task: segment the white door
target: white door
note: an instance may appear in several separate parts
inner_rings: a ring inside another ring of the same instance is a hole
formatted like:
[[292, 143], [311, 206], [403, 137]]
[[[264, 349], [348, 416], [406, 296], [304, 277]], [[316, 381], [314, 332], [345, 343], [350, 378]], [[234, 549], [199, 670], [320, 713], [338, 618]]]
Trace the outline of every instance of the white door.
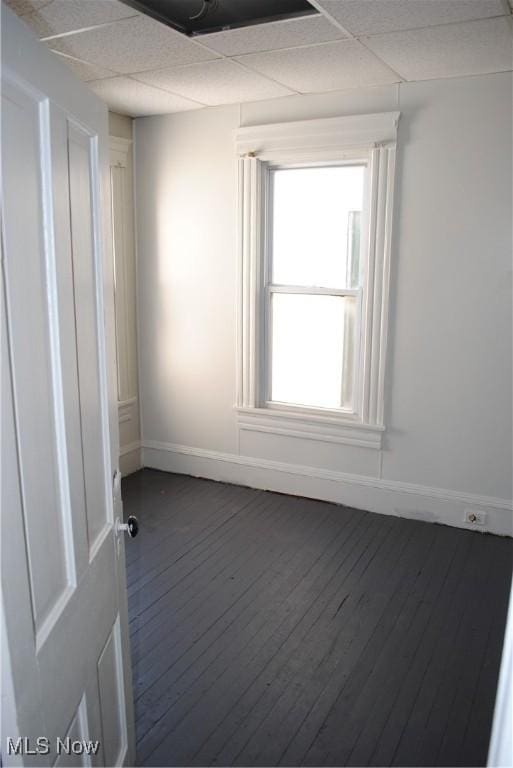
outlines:
[[2, 733], [2, 764], [129, 766], [134, 760], [133, 722], [127, 624], [123, 534], [116, 531], [122, 512], [117, 475], [118, 437], [113, 305], [113, 272], [109, 241], [107, 110], [29, 31], [9, 10], [2, 6], [2, 593], [7, 639], [4, 662], [9, 655], [17, 733]]

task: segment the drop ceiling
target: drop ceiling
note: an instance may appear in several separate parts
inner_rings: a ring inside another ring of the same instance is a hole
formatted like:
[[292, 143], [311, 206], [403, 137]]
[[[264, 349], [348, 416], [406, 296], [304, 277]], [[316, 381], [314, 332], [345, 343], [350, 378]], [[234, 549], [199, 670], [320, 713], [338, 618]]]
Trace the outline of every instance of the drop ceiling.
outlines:
[[189, 36], [193, 36], [268, 22], [320, 13], [306, 0], [123, 0], [123, 2], [148, 15]]
[[[513, 70], [512, 5], [506, 0], [311, 0], [319, 14], [272, 22], [190, 38], [116, 0], [6, 0], [7, 4], [31, 27], [37, 36], [114, 111], [133, 116], [172, 113], [216, 105], [260, 100], [301, 93], [321, 93], [334, 90]], [[202, 0], [190, 0], [192, 13], [201, 9]]]

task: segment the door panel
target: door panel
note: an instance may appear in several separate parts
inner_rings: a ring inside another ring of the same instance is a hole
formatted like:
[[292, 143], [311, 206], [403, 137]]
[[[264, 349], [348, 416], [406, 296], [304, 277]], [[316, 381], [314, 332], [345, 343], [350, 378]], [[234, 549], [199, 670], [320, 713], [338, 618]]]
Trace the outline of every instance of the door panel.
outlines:
[[103, 744], [106, 765], [117, 765], [126, 748], [126, 735], [123, 714], [124, 708], [123, 695], [122, 663], [119, 620], [116, 622], [98, 662], [98, 677], [102, 722]]
[[[16, 383], [15, 391], [20, 460], [23, 470], [21, 477], [25, 534], [28, 553], [33, 618], [37, 633], [43, 631], [51, 613], [65, 597], [74, 582], [74, 552], [65, 550], [69, 523], [61, 495], [66, 494], [60, 483], [55, 415], [52, 410], [53, 394], [47, 266], [45, 256], [44, 229], [40, 168], [41, 119], [37, 101], [18, 87], [10, 86], [3, 89], [2, 113], [3, 145], [11, 148], [3, 157], [3, 177], [13, 181], [3, 189], [6, 253], [17, 253], [17, 262], [8, 272], [11, 328], [11, 352]], [[20, 216], [20, 201], [34, 213], [24, 221]], [[41, 455], [45, 457], [46, 472], [40, 473]], [[48, 511], [44, 518], [40, 513], [41, 506]], [[49, 563], [47, 555], [48, 551], [55, 553]], [[25, 278], [31, 273], [31, 281]]]
[[[78, 585], [72, 600], [68, 602], [54, 623], [47, 640], [38, 651], [37, 656], [42, 690], [52, 703], [51, 718], [47, 718], [47, 726], [50, 730], [49, 736], [53, 741], [58, 736], [62, 737], [64, 722], [66, 729], [86, 687], [89, 677], [95, 674], [97, 662], [112, 628], [112, 618], [117, 619], [117, 602], [115, 592], [105, 587], [116, 578], [114, 545], [110, 536], [104, 542], [95, 557], [94, 566], [88, 570], [88, 574]], [[71, 654], [74, 663], [62, 664]], [[100, 738], [92, 734], [91, 738]]]
[[[9, 553], [2, 538], [2, 586], [19, 726], [21, 737], [45, 736], [51, 752], [24, 755], [25, 765], [117, 765], [133, 763], [133, 723], [124, 574], [124, 546], [115, 523], [121, 515], [121, 500], [113, 495], [113, 476], [118, 448], [112, 271], [104, 218], [110, 209], [101, 203], [108, 183], [107, 109], [67, 72], [10, 12], [2, 6], [3, 59], [2, 84], [2, 244], [6, 334], [2, 341], [2, 358], [8, 369], [7, 389], [2, 389], [4, 466], [9, 468], [15, 479], [2, 487], [3, 523], [9, 531]], [[101, 742], [94, 754], [76, 747], [70, 754], [58, 750], [58, 738], [66, 745], [85, 739]]]
[[90, 557], [109, 524], [105, 500], [105, 456], [97, 448], [103, 446], [102, 419], [100, 375], [97, 320], [98, 308], [96, 303], [97, 289], [97, 264], [95, 259], [93, 209], [91, 191], [93, 182], [91, 174], [97, 164], [94, 150], [95, 144], [92, 138], [68, 121], [68, 148], [69, 199], [72, 271], [78, 367], [79, 397], [87, 527]]
[[75, 298], [70, 218], [69, 166], [68, 145], [68, 120], [66, 114], [54, 105], [50, 105], [50, 133], [52, 164], [52, 195], [54, 214], [54, 239], [57, 285], [57, 301], [60, 319], [59, 326], [62, 395], [64, 406], [65, 437], [67, 449], [67, 459], [70, 500], [74, 520], [73, 529], [76, 562], [77, 580], [80, 580], [89, 563], [88, 537], [86, 519], [86, 495], [84, 483], [84, 470], [82, 440], [82, 421], [78, 369], [77, 332], [75, 313]]
[[[89, 733], [87, 715], [87, 703], [85, 694], [81, 701], [66, 735], [65, 740], [69, 740], [73, 742], [89, 741]], [[57, 768], [78, 768], [92, 765], [91, 754], [87, 751], [80, 752], [78, 744], [73, 752], [70, 754], [64, 752], [58, 756], [55, 764]]]

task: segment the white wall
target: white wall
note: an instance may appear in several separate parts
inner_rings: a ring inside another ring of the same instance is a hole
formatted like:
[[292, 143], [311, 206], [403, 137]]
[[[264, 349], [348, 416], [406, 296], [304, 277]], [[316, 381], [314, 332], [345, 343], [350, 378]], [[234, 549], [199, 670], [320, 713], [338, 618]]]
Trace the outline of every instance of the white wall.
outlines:
[[[144, 464], [320, 497], [379, 511], [461, 524], [466, 507], [477, 507], [488, 512], [488, 528], [511, 534], [512, 516], [506, 500], [511, 498], [512, 436], [511, 332], [512, 84], [510, 73], [281, 99], [136, 120], [136, 199], [139, 273], [140, 379]], [[383, 452], [238, 430], [234, 404], [235, 368], [236, 221], [237, 178], [232, 131], [242, 125], [390, 110], [399, 108], [402, 114], [399, 128], [391, 288], [390, 333], [386, 390], [386, 438]]]
[[121, 138], [132, 141], [133, 137], [133, 119], [128, 116], [109, 111], [108, 120], [109, 118], [109, 135], [112, 136]]
[[113, 228], [113, 251], [115, 259], [116, 350], [117, 354], [118, 384], [119, 440], [120, 446], [119, 466], [123, 476], [138, 470], [141, 465], [140, 409], [138, 387], [136, 304], [136, 278], [133, 179], [133, 119], [109, 111], [109, 134], [111, 142], [111, 185]]

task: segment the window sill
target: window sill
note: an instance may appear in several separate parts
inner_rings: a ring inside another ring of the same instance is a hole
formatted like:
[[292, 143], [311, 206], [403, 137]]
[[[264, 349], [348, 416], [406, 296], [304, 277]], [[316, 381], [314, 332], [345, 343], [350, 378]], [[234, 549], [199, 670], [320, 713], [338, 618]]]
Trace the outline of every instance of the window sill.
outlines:
[[275, 408], [235, 407], [238, 414], [238, 425], [240, 430], [269, 433], [298, 438], [349, 445], [380, 450], [382, 446], [382, 439], [385, 427], [376, 425], [364, 424], [346, 416], [331, 415], [327, 416]]

